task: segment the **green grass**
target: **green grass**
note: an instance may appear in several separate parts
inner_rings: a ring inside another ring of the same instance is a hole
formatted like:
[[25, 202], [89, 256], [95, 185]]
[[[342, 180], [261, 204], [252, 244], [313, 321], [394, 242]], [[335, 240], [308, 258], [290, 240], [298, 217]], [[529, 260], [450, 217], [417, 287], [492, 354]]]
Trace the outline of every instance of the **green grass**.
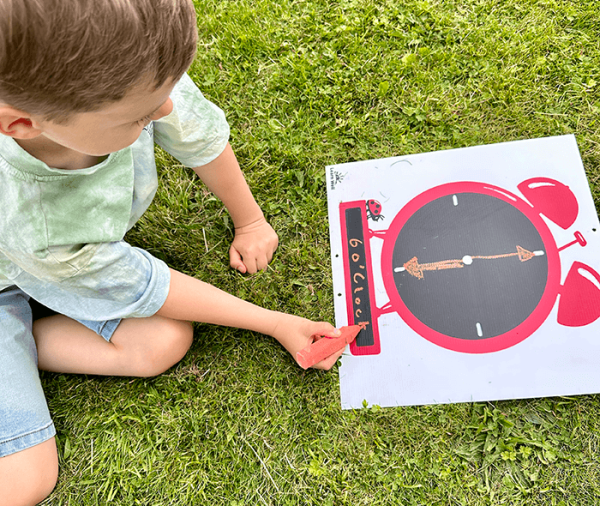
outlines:
[[[537, 137], [575, 133], [597, 206], [600, 202], [600, 23], [600, 6], [595, 0], [408, 0], [404, 1], [334, 0], [197, 0], [201, 43], [190, 74], [206, 95], [225, 110], [232, 129], [231, 141], [257, 199], [280, 237], [281, 245], [269, 272], [245, 277], [229, 269], [227, 255], [233, 228], [226, 212], [192, 175], [164, 153], [158, 152], [161, 187], [153, 206], [128, 238], [177, 268], [257, 304], [317, 319], [333, 320], [324, 166], [328, 164]], [[43, 382], [57, 428], [61, 467], [59, 483], [46, 505], [352, 505], [594, 505], [600, 494], [600, 396], [591, 396], [341, 412], [337, 372], [302, 371], [275, 341], [250, 332], [198, 324], [194, 346], [181, 363], [166, 374], [153, 379], [125, 379], [43, 374]]]

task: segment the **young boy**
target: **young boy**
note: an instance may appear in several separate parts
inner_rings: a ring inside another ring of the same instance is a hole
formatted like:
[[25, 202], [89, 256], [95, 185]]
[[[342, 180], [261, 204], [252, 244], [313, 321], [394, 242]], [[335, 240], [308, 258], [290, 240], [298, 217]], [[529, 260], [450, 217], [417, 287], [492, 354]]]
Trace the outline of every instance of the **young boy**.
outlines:
[[[332, 325], [262, 309], [170, 268], [147, 252], [124, 243], [123, 238], [151, 203], [157, 184], [153, 147], [155, 141], [198, 175], [228, 208], [236, 228], [230, 255], [230, 266], [249, 274], [266, 268], [279, 241], [253, 198], [228, 142], [229, 129], [220, 109], [204, 99], [185, 72], [196, 52], [196, 21], [192, 0], [0, 0], [0, 332], [0, 505], [35, 504], [48, 495], [56, 484], [58, 463], [53, 427], [36, 370], [91, 374], [150, 376], [162, 373], [182, 358], [193, 340], [190, 320], [239, 327], [273, 336], [295, 357], [295, 353], [313, 341], [316, 335], [339, 335]], [[36, 320], [32, 311], [40, 303], [57, 313]], [[318, 364], [318, 368], [330, 369], [341, 353]]]

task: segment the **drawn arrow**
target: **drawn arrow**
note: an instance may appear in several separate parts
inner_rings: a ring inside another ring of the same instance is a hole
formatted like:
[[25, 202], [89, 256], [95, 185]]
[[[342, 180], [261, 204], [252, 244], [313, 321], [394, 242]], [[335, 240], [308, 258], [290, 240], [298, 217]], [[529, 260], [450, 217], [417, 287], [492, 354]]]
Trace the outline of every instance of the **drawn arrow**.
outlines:
[[537, 251], [531, 252], [516, 244], [516, 252], [506, 254], [487, 256], [474, 256], [466, 255], [461, 259], [451, 260], [447, 260], [429, 263], [419, 263], [417, 257], [412, 258], [401, 267], [393, 269], [396, 272], [401, 272], [405, 270], [413, 276], [419, 279], [423, 279], [423, 272], [448, 269], [461, 268], [472, 263], [473, 259], [483, 259], [487, 260], [505, 258], [517, 256], [521, 262], [527, 261], [536, 256], [540, 256], [544, 255], [544, 251]]

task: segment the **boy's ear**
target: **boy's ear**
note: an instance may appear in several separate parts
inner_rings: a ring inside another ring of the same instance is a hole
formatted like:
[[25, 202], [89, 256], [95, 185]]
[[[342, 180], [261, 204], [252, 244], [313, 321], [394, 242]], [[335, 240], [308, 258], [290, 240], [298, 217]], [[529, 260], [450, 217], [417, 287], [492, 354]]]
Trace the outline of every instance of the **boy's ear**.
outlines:
[[42, 131], [37, 122], [30, 117], [32, 116], [25, 112], [4, 104], [0, 104], [0, 133], [18, 139], [30, 139], [36, 137], [42, 133]]

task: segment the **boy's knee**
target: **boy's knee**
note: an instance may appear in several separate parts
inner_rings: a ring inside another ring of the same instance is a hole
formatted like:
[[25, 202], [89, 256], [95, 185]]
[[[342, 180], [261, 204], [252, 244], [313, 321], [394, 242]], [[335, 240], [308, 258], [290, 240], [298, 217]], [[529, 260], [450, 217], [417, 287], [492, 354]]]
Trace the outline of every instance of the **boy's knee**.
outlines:
[[166, 319], [164, 319], [156, 329], [156, 333], [159, 337], [154, 346], [148, 348], [141, 376], [148, 377], [155, 376], [163, 373], [176, 364], [183, 358], [191, 346], [193, 339], [193, 328], [191, 322]]
[[40, 444], [9, 456], [0, 458], [0, 490], [4, 490], [0, 497], [0, 504], [8, 506], [27, 506], [37, 504], [49, 496], [56, 485], [58, 476], [58, 460], [54, 438]]
[[56, 471], [52, 470], [51, 471], [45, 470], [43, 475], [31, 482], [31, 498], [21, 504], [38, 504], [48, 497], [52, 492], [57, 484], [58, 474], [58, 462], [56, 462]]

